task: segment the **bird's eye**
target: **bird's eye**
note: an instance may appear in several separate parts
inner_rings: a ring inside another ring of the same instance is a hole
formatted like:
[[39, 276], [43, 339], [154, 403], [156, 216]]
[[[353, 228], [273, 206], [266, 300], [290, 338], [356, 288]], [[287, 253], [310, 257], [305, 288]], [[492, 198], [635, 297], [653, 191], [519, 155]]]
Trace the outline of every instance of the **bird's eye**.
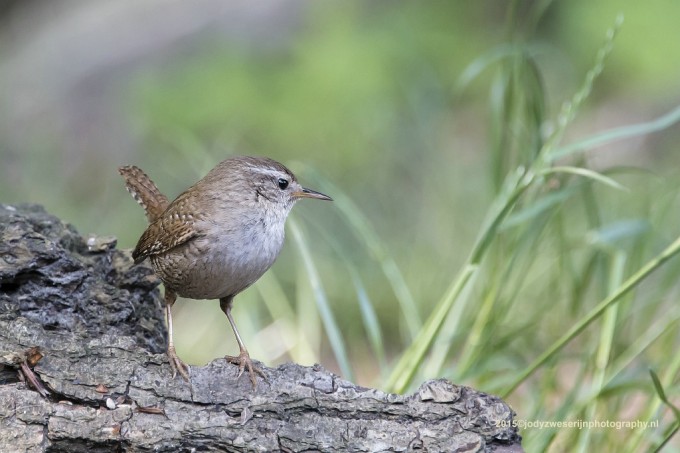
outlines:
[[288, 186], [289, 185], [289, 181], [284, 178], [279, 178], [277, 182], [278, 182], [278, 186], [281, 190], [285, 190]]

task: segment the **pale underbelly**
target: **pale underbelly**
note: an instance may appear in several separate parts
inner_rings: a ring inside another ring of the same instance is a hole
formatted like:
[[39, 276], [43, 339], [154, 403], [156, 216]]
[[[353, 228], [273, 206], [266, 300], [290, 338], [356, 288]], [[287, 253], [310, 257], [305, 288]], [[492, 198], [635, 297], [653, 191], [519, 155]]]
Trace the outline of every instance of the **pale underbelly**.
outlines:
[[177, 293], [179, 296], [194, 299], [218, 299], [229, 296], [234, 296], [251, 285], [265, 273], [274, 262], [280, 250], [280, 246], [271, 250], [250, 247], [240, 253], [234, 253], [227, 248], [223, 248], [219, 251], [207, 244], [198, 240], [189, 242], [160, 255], [151, 256], [151, 261], [154, 268], [166, 287]]

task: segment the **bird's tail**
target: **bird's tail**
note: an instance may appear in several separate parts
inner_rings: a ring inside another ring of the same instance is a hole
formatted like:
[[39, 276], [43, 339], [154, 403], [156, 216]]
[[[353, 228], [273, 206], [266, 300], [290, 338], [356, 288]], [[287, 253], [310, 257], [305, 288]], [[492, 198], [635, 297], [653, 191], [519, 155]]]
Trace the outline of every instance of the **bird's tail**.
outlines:
[[168, 198], [161, 193], [153, 181], [139, 168], [135, 166], [124, 166], [119, 168], [119, 172], [125, 180], [126, 188], [137, 202], [144, 208], [147, 218], [150, 223], [154, 222], [165, 210], [169, 204]]

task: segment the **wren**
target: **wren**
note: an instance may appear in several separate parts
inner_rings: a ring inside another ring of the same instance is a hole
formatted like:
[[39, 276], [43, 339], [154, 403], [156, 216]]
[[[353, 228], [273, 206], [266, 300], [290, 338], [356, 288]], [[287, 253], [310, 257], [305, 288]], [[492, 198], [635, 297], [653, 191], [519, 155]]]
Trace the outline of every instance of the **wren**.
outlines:
[[140, 238], [132, 254], [135, 264], [148, 258], [165, 287], [164, 297], [168, 331], [167, 354], [175, 377], [178, 372], [185, 380], [189, 381], [188, 366], [177, 356], [173, 341], [172, 306], [178, 296], [193, 299], [218, 299], [234, 333], [240, 352], [238, 356], [225, 356], [227, 362], [239, 365], [239, 376], [247, 369], [254, 389], [256, 385], [256, 373], [263, 377], [262, 371], [253, 364], [231, 314], [234, 297], [258, 280], [273, 264], [281, 251], [284, 241], [284, 225], [287, 217], [296, 201], [302, 198], [332, 200], [327, 195], [302, 187], [292, 172], [283, 165], [269, 158], [237, 156], [222, 161], [201, 179], [171, 202], [158, 189], [152, 180], [136, 166], [119, 167], [119, 172], [124, 178], [127, 189], [146, 212], [149, 225]]

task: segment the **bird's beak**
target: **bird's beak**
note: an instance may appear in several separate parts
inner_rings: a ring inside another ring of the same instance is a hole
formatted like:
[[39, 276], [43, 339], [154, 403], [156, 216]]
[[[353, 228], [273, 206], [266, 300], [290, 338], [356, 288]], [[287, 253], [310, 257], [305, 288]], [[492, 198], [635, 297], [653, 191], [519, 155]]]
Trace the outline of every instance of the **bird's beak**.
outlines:
[[332, 198], [326, 195], [316, 191], [302, 187], [302, 191], [297, 191], [292, 194], [294, 198], [311, 198], [315, 199], [332, 201]]

